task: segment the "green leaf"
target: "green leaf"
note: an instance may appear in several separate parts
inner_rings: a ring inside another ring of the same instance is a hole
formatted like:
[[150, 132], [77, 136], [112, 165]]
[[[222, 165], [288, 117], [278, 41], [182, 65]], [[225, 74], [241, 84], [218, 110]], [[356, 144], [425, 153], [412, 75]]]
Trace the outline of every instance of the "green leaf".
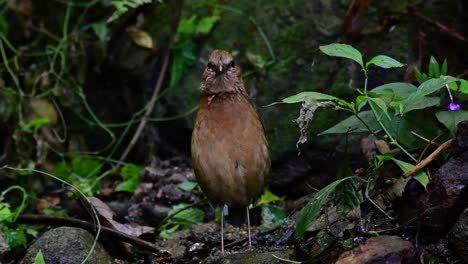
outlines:
[[367, 97], [365, 96], [360, 96], [362, 95], [358, 96], [357, 96], [355, 100], [355, 104], [357, 109], [360, 110], [361, 110], [363, 106], [364, 107], [367, 101]]
[[197, 26], [195, 22], [197, 18], [196, 14], [191, 16], [191, 17], [187, 19], [183, 19], [179, 22], [177, 30], [177, 33], [182, 40], [187, 40], [191, 38], [196, 34]]
[[325, 100], [339, 100], [339, 98], [326, 94], [315, 92], [302, 92], [297, 94], [283, 99], [282, 102], [287, 104], [298, 103], [305, 101], [305, 97], [310, 97], [314, 100], [318, 101]]
[[138, 186], [140, 182], [140, 178], [139, 177], [137, 178], [131, 178], [122, 182], [118, 185], [116, 186], [115, 190], [118, 191], [123, 191], [127, 192], [134, 193]]
[[270, 204], [267, 204], [262, 206], [262, 223], [260, 227], [261, 232], [266, 232], [274, 229], [283, 224], [287, 216], [287, 214], [282, 209]]
[[428, 109], [429, 110], [421, 110], [413, 111], [408, 113], [403, 116], [399, 115], [394, 115], [391, 121], [384, 117], [381, 120], [384, 125], [387, 129], [390, 134], [399, 142], [404, 146], [408, 148], [418, 148], [423, 147], [427, 144], [411, 134], [410, 131], [423, 135], [427, 138], [432, 138], [441, 132], [437, 122], [433, 117], [432, 110]]
[[[382, 99], [378, 98], [369, 98], [374, 107], [374, 109], [376, 105], [385, 115], [389, 120], [391, 120], [390, 116], [388, 114], [387, 110], [387, 106], [385, 102]], [[378, 119], [380, 120], [381, 118], [379, 115]]]
[[430, 57], [429, 68], [429, 73], [428, 73], [430, 78], [439, 78], [440, 76], [440, 70], [439, 65], [436, 59], [432, 56]]
[[421, 83], [422, 83], [428, 80], [428, 76], [424, 73], [421, 73], [417, 66], [414, 66], [414, 70], [415, 76], [418, 82]]
[[403, 112], [399, 114], [404, 114], [414, 110], [417, 110], [440, 105], [440, 99], [441, 98], [437, 97], [424, 96], [414, 100], [408, 105], [407, 106], [403, 105]]
[[468, 81], [467, 81], [463, 79], [459, 79], [460, 83], [459, 90], [461, 93], [468, 94]]
[[183, 182], [177, 185], [177, 187], [185, 191], [190, 191], [194, 189], [198, 184], [197, 182], [193, 182], [187, 181], [188, 182]]
[[34, 264], [46, 264], [44, 259], [43, 254], [40, 248], [39, 250], [36, 256], [35, 255]]
[[442, 88], [446, 85], [458, 80], [459, 79], [449, 76], [441, 76], [440, 78], [434, 79], [430, 79], [424, 82], [418, 87], [417, 91], [409, 95], [407, 99], [403, 100], [401, 103], [406, 107], [410, 105], [421, 98], [434, 92], [437, 91]]
[[361, 67], [362, 68], [364, 68], [363, 64], [362, 55], [358, 50], [351, 46], [346, 44], [342, 44], [334, 43], [335, 44], [331, 44], [319, 47], [320, 50], [327, 55], [331, 56], [340, 57], [351, 59], [357, 62]]
[[105, 41], [107, 37], [108, 33], [107, 23], [103, 22], [96, 22], [98, 23], [93, 23], [91, 26], [96, 35], [100, 41]]
[[54, 172], [54, 175], [63, 180], [70, 183], [73, 179], [73, 176], [71, 171], [65, 163], [61, 162], [56, 164]]
[[152, 2], [152, 0], [111, 0], [110, 3], [114, 6], [115, 10], [111, 17], [107, 20], [107, 22], [111, 22], [117, 19], [128, 11], [129, 8], [135, 8], [139, 6], [144, 4], [148, 4]]
[[161, 231], [159, 235], [160, 237], [166, 239], [170, 239], [175, 232], [179, 229], [180, 225], [176, 224], [169, 228], [166, 228]]
[[396, 60], [390, 57], [383, 55], [378, 55], [376, 56], [366, 63], [366, 68], [367, 70], [368, 66], [373, 64], [379, 67], [384, 68], [388, 68], [401, 67], [405, 65]]
[[[427, 174], [426, 173], [422, 171], [417, 171], [413, 176], [414, 179], [421, 183], [424, 187], [425, 189], [429, 182], [429, 178]], [[405, 172], [413, 168], [415, 166], [413, 165], [400, 160], [393, 158], [392, 160], [399, 166], [401, 170]]]
[[259, 206], [263, 204], [269, 204], [278, 201], [284, 201], [284, 200], [286, 196], [280, 197], [274, 194], [266, 188], [265, 187], [264, 192], [261, 196], [258, 202], [257, 201], [257, 206]]
[[215, 15], [216, 16], [210, 16], [202, 18], [199, 22], [195, 30], [196, 34], [206, 34], [210, 32], [216, 23], [217, 22], [219, 21], [220, 17]]
[[[354, 115], [349, 117], [330, 128], [318, 134], [318, 135], [333, 134], [345, 133], [368, 132], [368, 130], [364, 124]], [[369, 126], [371, 130], [376, 131], [374, 130], [381, 129], [375, 118], [374, 114], [370, 111], [363, 111], [358, 113], [358, 116]]]
[[38, 130], [42, 127], [47, 124], [49, 124], [49, 119], [47, 118], [37, 118], [30, 121], [24, 125], [22, 126], [21, 131], [32, 133], [37, 133]]
[[102, 162], [100, 161], [95, 160], [87, 159], [84, 157], [80, 156], [76, 156], [76, 157], [72, 159], [72, 171], [80, 176], [85, 177], [93, 177], [97, 175], [101, 171], [102, 167]]
[[193, 64], [196, 60], [195, 51], [195, 45], [190, 39], [181, 43], [176, 44], [172, 48], [174, 52], [174, 57], [171, 68], [170, 81], [169, 86], [170, 88], [175, 87], [184, 75]]
[[11, 222], [14, 217], [14, 213], [9, 209], [10, 205], [5, 203], [0, 203], [0, 227], [2, 222]]
[[447, 61], [445, 58], [441, 68], [440, 73], [440, 75], [446, 75], [447, 73]]
[[123, 166], [120, 172], [121, 177], [125, 180], [130, 179], [136, 178], [140, 178], [140, 174], [143, 169], [143, 167], [132, 163], [128, 163]]
[[115, 190], [118, 191], [124, 191], [132, 193], [135, 191], [138, 186], [140, 182], [140, 174], [143, 169], [143, 167], [132, 163], [128, 163], [121, 169], [120, 173], [121, 177], [125, 180], [119, 184], [116, 188]]
[[[194, 224], [198, 224], [203, 222], [204, 215], [203, 211], [197, 208], [189, 208], [187, 209], [182, 211], [173, 216], [173, 221], [174, 221], [181, 226], [181, 228], [185, 229], [189, 228]], [[173, 206], [173, 207], [168, 213], [169, 215], [172, 214], [181, 209], [187, 207], [187, 205], [185, 204], [180, 204]]]
[[17, 248], [21, 246], [24, 247], [26, 246], [27, 240], [25, 232], [26, 226], [23, 224], [21, 224], [12, 229], [5, 227], [1, 230], [5, 236], [8, 243], [11, 248]]
[[313, 199], [309, 202], [307, 204], [303, 209], [296, 225], [296, 229], [294, 234], [296, 238], [302, 236], [319, 212], [326, 200], [330, 193], [334, 191], [337, 186], [341, 183], [355, 177], [353, 176], [347, 177], [336, 181], [328, 185], [314, 195]]
[[436, 116], [439, 122], [446, 126], [450, 131], [452, 135], [456, 135], [455, 134], [457, 130], [457, 126], [460, 122], [468, 119], [468, 111], [464, 110], [459, 110], [461, 111], [442, 111], [435, 113]]
[[394, 83], [390, 83], [379, 86], [369, 91], [371, 93], [375, 93], [379, 95], [387, 95], [386, 91], [392, 91], [394, 95], [398, 97], [405, 98], [417, 90], [417, 87], [412, 84], [408, 83], [396, 82]]

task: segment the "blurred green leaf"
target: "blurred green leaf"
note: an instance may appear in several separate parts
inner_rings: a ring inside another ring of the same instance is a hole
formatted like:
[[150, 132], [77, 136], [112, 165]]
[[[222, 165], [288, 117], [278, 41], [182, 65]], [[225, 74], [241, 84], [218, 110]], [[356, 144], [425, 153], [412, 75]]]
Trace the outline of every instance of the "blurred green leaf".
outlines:
[[182, 77], [188, 70], [192, 66], [196, 59], [195, 52], [195, 46], [193, 42], [189, 40], [185, 41], [186, 42], [176, 44], [172, 48], [174, 51], [174, 57], [173, 62], [171, 68], [170, 82], [169, 87], [173, 87], [179, 82]]
[[183, 182], [177, 185], [177, 187], [185, 191], [190, 191], [194, 189], [198, 184], [197, 182], [193, 182], [187, 181], [188, 182]]
[[0, 227], [2, 222], [11, 222], [14, 217], [14, 213], [9, 209], [10, 205], [6, 203], [0, 203]]
[[80, 176], [85, 177], [93, 177], [100, 173], [100, 172], [102, 168], [102, 162], [97, 160], [87, 159], [81, 156], [77, 156], [72, 159], [71, 163], [72, 167], [72, 171]]
[[65, 163], [61, 162], [56, 164], [54, 172], [54, 175], [61, 179], [66, 181], [67, 182], [71, 183], [73, 176], [71, 171]]
[[136, 178], [140, 178], [141, 171], [143, 170], [143, 167], [132, 163], [126, 163], [122, 168], [120, 172], [121, 177], [126, 180], [129, 179]]
[[2, 231], [5, 236], [8, 243], [11, 248], [25, 247], [27, 243], [27, 240], [25, 232], [26, 227], [24, 224], [20, 224], [13, 228], [11, 228], [4, 226], [2, 229]]
[[358, 50], [351, 46], [346, 44], [342, 44], [334, 43], [335, 44], [331, 44], [319, 47], [322, 52], [330, 56], [341, 57], [351, 59], [357, 62], [361, 67], [362, 68], [364, 68], [362, 57], [362, 55]]
[[31, 133], [37, 133], [38, 130], [45, 125], [49, 124], [49, 119], [47, 118], [37, 118], [30, 121], [21, 127], [21, 131]]
[[401, 67], [405, 65], [396, 60], [390, 57], [383, 55], [378, 55], [374, 57], [371, 60], [366, 63], [366, 69], [371, 65], [373, 64], [379, 67], [384, 68], [386, 68]]
[[284, 200], [286, 196], [280, 197], [274, 194], [266, 188], [265, 187], [264, 192], [261, 196], [258, 202], [257, 201], [257, 206], [259, 206], [263, 204], [267, 204], [272, 203], [278, 201], [284, 201]]
[[4, 15], [0, 15], [0, 33], [1, 31], [4, 35], [8, 35], [9, 29], [10, 28], [9, 24]]
[[[203, 222], [204, 215], [203, 211], [197, 208], [189, 208], [187, 209], [182, 211], [173, 216], [174, 217], [170, 220], [180, 225], [181, 228], [184, 229], [190, 228], [193, 224], [198, 224]], [[168, 213], [169, 215], [174, 213], [183, 208], [187, 207], [187, 204], [180, 204], [173, 206], [173, 207]]]
[[315, 218], [319, 212], [326, 200], [330, 193], [334, 191], [337, 186], [343, 182], [355, 177], [352, 176], [341, 179], [329, 184], [314, 195], [313, 199], [309, 202], [307, 204], [303, 209], [299, 217], [297, 224], [296, 223], [295, 237], [301, 237]]
[[130, 163], [126, 163], [122, 168], [120, 172], [121, 177], [125, 180], [119, 184], [116, 188], [115, 190], [118, 191], [124, 191], [132, 193], [135, 191], [138, 186], [140, 182], [140, 175], [143, 168], [142, 166], [138, 166], [138, 165]]
[[34, 264], [46, 264], [41, 250], [39, 248], [39, 250], [36, 256], [35, 255]]
[[140, 179], [138, 178], [132, 178], [122, 182], [118, 185], [116, 186], [115, 190], [118, 191], [123, 191], [133, 193], [137, 188], [140, 182]]
[[287, 216], [287, 214], [282, 209], [270, 204], [266, 204], [262, 206], [262, 223], [259, 227], [262, 233], [263, 232], [267, 232], [272, 230], [282, 225], [285, 220]]
[[135, 8], [139, 6], [144, 4], [148, 4], [152, 2], [152, 0], [111, 0], [110, 3], [114, 6], [115, 10], [111, 17], [107, 20], [107, 22], [111, 22], [117, 19], [128, 11], [129, 8]]
[[182, 40], [184, 41], [189, 39], [195, 35], [196, 34], [197, 26], [196, 22], [197, 16], [193, 14], [190, 18], [186, 19], [181, 19], [181, 21], [180, 21], [177, 29], [177, 33]]
[[4, 87], [2, 86], [3, 82], [3, 81], [0, 77], [0, 90], [1, 88], [0, 97], [0, 120], [5, 121], [9, 119], [12, 114], [14, 114], [17, 108], [19, 100], [18, 92], [10, 88]]
[[174, 233], [178, 230], [179, 230], [180, 225], [176, 224], [177, 225], [172, 225], [170, 228], [166, 228], [161, 231], [159, 235], [161, 236], [159, 237], [166, 239], [170, 239]]
[[439, 122], [446, 126], [450, 131], [452, 135], [456, 135], [455, 134], [457, 130], [457, 126], [460, 122], [468, 119], [468, 111], [464, 110], [459, 110], [461, 111], [440, 111], [435, 113], [436, 116]]
[[219, 21], [220, 17], [215, 15], [213, 16], [211, 16], [205, 17], [201, 19], [196, 27], [196, 31], [195, 29], [196, 34], [206, 34], [210, 32], [216, 23], [217, 22]]
[[107, 37], [108, 33], [107, 23], [103, 22], [96, 22], [98, 23], [93, 23], [91, 26], [96, 35], [100, 41], [105, 41]]

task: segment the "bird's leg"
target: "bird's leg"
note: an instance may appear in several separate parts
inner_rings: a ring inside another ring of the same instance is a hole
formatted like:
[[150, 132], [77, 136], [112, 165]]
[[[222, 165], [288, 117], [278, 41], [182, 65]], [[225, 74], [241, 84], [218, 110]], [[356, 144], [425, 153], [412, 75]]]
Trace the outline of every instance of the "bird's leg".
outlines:
[[251, 236], [250, 223], [249, 210], [249, 206], [246, 206], [247, 216], [248, 233], [248, 245], [250, 249], [252, 245], [251, 244]]
[[221, 212], [221, 254], [224, 255], [224, 233], [223, 235], [224, 227], [224, 206], [226, 205], [222, 205], [220, 210]]

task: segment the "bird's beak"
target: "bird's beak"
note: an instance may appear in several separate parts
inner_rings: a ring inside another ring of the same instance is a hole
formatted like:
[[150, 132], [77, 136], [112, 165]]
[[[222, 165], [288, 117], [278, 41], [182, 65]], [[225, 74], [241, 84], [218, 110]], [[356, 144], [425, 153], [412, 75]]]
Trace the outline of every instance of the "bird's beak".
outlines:
[[225, 69], [224, 70], [223, 65], [219, 65], [217, 69], [216, 67], [216, 75], [219, 75], [223, 73]]

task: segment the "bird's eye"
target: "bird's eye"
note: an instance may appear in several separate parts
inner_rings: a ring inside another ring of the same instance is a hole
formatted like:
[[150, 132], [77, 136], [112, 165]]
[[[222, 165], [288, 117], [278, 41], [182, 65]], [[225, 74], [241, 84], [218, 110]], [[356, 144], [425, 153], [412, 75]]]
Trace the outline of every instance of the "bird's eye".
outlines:
[[229, 65], [231, 68], [235, 67], [235, 62], [233, 61], [232, 60], [229, 64]]
[[207, 68], [211, 70], [214, 70], [215, 69], [215, 65], [211, 62], [208, 62], [207, 64]]

